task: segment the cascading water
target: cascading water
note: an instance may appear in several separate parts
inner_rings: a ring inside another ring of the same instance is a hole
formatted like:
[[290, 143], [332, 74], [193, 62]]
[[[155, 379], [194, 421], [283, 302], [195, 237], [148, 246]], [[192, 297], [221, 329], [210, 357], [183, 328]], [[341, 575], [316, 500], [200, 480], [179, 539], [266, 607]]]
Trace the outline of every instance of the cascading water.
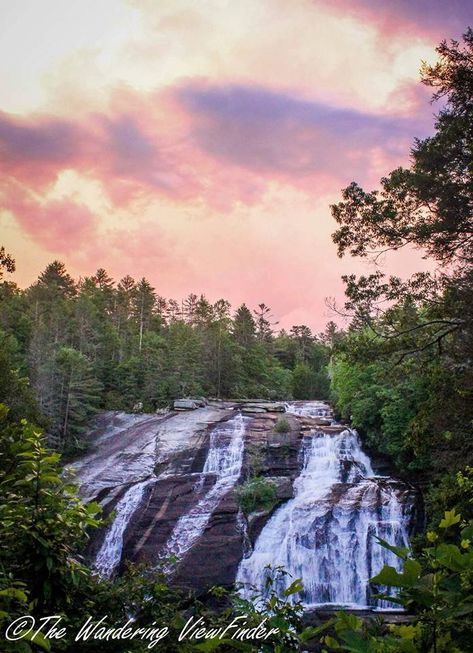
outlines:
[[[178, 560], [187, 552], [200, 537], [208, 523], [213, 512], [223, 497], [237, 482], [241, 472], [244, 448], [244, 438], [246, 426], [248, 419], [240, 414], [213, 429], [210, 436], [210, 445], [202, 475], [215, 475], [216, 479], [214, 484], [189, 512], [184, 515], [177, 521], [160, 557], [164, 559], [174, 555]], [[202, 484], [197, 484], [195, 488], [197, 492], [202, 489]]]
[[312, 401], [310, 402], [286, 402], [285, 404], [286, 412], [303, 417], [316, 417], [331, 418], [332, 414], [329, 406], [325, 403], [321, 401]]
[[368, 457], [362, 452], [357, 433], [348, 429], [335, 434], [319, 433], [304, 438], [302, 470], [294, 485], [295, 497], [279, 508], [265, 526], [257, 540], [252, 554], [240, 563], [236, 581], [242, 584], [242, 593], [249, 598], [254, 594], [252, 587], [264, 592], [268, 565], [284, 567], [293, 577], [302, 579], [305, 591], [296, 597], [307, 606], [324, 605], [341, 605], [355, 607], [374, 606], [388, 608], [388, 603], [376, 603], [370, 596], [369, 578], [378, 572], [384, 563], [399, 568], [399, 562], [395, 555], [378, 544], [374, 536], [378, 536], [396, 545], [407, 546], [407, 520], [390, 479], [375, 477]]
[[123, 539], [126, 528], [142, 499], [146, 487], [157, 479], [153, 478], [135, 484], [128, 489], [122, 498], [117, 504], [115, 509], [116, 515], [112, 524], [106, 534], [103, 543], [96, 556], [94, 564], [95, 571], [101, 576], [109, 579], [120, 562], [123, 548]]

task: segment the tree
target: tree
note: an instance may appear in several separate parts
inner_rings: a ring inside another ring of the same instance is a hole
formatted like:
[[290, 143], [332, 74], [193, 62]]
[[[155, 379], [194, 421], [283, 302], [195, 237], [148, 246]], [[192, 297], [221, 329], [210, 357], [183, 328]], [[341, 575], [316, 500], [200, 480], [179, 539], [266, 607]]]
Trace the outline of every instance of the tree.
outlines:
[[156, 296], [154, 289], [146, 279], [142, 278], [135, 288], [133, 298], [133, 313], [139, 325], [139, 351], [141, 352], [144, 333], [149, 326], [155, 308]]
[[198, 297], [196, 294], [191, 293], [186, 298], [183, 303], [183, 307], [182, 311], [184, 319], [191, 324], [193, 324], [195, 320], [196, 310], [197, 309]]
[[309, 327], [303, 325], [298, 326], [293, 326], [290, 331], [290, 336], [296, 343], [298, 359], [303, 363], [307, 363], [314, 341], [314, 337]]
[[387, 276], [378, 269], [373, 273], [359, 277], [353, 274], [345, 276], [346, 296], [344, 312], [351, 320], [347, 333], [336, 341], [332, 349], [332, 396], [340, 413], [357, 427], [376, 450], [389, 454], [400, 471], [420, 474], [427, 488], [425, 498], [429, 515], [440, 510], [440, 495], [447, 497], [457, 474], [461, 474], [473, 461], [471, 426], [473, 415], [473, 191], [472, 175], [473, 127], [473, 31], [468, 28], [463, 45], [443, 42], [438, 49], [439, 63], [422, 68], [423, 83], [434, 89], [433, 101], [443, 99], [444, 104], [437, 117], [433, 137], [415, 141], [409, 167], [395, 170], [381, 181], [380, 189], [368, 193], [354, 182], [343, 191], [342, 201], [331, 208], [339, 227], [333, 236], [340, 256], [349, 254], [379, 261], [380, 253], [413, 246], [440, 268], [434, 273], [416, 273], [406, 280]]
[[125, 356], [130, 350], [132, 338], [132, 330], [130, 325], [130, 321], [132, 316], [132, 306], [135, 287], [135, 280], [127, 274], [118, 284], [115, 294], [115, 305], [114, 322], [119, 340], [119, 344], [118, 363], [122, 362]]
[[272, 327], [278, 324], [278, 322], [270, 322], [273, 317], [271, 313], [271, 309], [262, 302], [253, 312], [256, 319], [256, 329], [258, 340], [263, 341], [270, 342], [273, 334]]
[[[343, 201], [332, 207], [332, 214], [340, 226], [333, 236], [341, 257], [347, 252], [355, 256], [376, 258], [383, 252], [409, 246], [417, 247], [443, 267], [437, 275], [417, 274], [405, 283], [396, 278], [387, 279], [381, 272], [358, 279], [353, 275], [346, 277], [348, 302], [346, 307], [350, 312], [357, 305], [358, 315], [368, 324], [372, 319], [374, 310], [385, 302], [391, 303], [410, 297], [415, 301], [431, 300], [431, 310], [424, 313], [421, 322], [397, 335], [386, 321], [383, 333], [388, 336], [412, 334], [412, 351], [439, 345], [454, 331], [467, 331], [472, 317], [471, 291], [473, 276], [473, 192], [471, 155], [473, 143], [473, 32], [470, 27], [464, 36], [463, 48], [456, 40], [449, 45], [444, 41], [437, 50], [441, 58], [434, 66], [423, 65], [422, 82], [435, 89], [433, 101], [443, 98], [445, 104], [437, 118], [434, 135], [424, 140], [417, 140], [412, 151], [412, 163], [409, 169], [399, 168], [381, 180], [381, 190], [366, 192], [354, 182], [343, 191]], [[461, 302], [448, 301], [452, 295], [461, 295]]]
[[57, 394], [57, 381], [56, 354], [61, 347], [70, 344], [73, 327], [74, 302], [77, 292], [76, 284], [67, 272], [64, 264], [58, 261], [53, 261], [40, 275], [37, 282], [26, 291], [27, 300], [32, 316], [32, 335], [28, 345], [28, 355], [31, 379], [42, 412], [49, 418], [54, 419], [56, 412]]
[[295, 399], [323, 399], [328, 397], [329, 385], [327, 375], [320, 370], [316, 370], [301, 362], [294, 367], [292, 378], [292, 394]]
[[36, 286], [42, 291], [40, 296], [45, 297], [49, 297], [55, 299], [66, 299], [72, 297], [76, 294], [76, 285], [72, 277], [68, 274], [64, 263], [56, 260], [49, 264], [40, 275]]
[[[84, 507], [75, 496], [75, 489], [61, 477], [60, 454], [47, 452], [41, 430], [23, 420], [21, 424], [9, 424], [6, 420], [8, 408], [0, 404], [0, 483], [2, 487], [2, 501], [0, 505], [0, 583], [3, 588], [6, 583], [21, 582], [30, 602], [30, 607], [36, 615], [50, 614], [59, 606], [64, 607], [71, 599], [81, 582], [89, 573], [76, 557], [87, 541], [87, 528], [99, 525], [95, 517], [100, 507], [94, 503]], [[9, 577], [4, 576], [8, 569]]]
[[338, 344], [342, 341], [343, 337], [343, 331], [339, 329], [335, 322], [331, 320], [327, 324], [324, 331], [318, 335], [318, 339], [326, 346], [331, 350]]
[[14, 259], [6, 252], [3, 246], [0, 249], [0, 281], [2, 280], [4, 271], [9, 273], [13, 273], [15, 271], [16, 267]]
[[21, 374], [19, 367], [19, 348], [15, 337], [0, 330], [0, 403], [10, 406], [9, 407], [8, 415], [9, 419], [18, 420], [24, 416], [32, 420], [40, 420], [41, 416], [27, 377]]
[[236, 311], [233, 322], [233, 334], [236, 341], [241, 347], [246, 348], [250, 347], [254, 343], [256, 334], [256, 324], [250, 311], [244, 303]]
[[57, 414], [55, 422], [55, 432], [61, 439], [61, 448], [67, 448], [71, 449], [78, 448], [79, 442], [78, 437], [86, 428], [91, 418], [95, 413], [99, 404], [101, 388], [99, 383], [93, 375], [92, 366], [80, 352], [70, 347], [62, 347], [57, 354], [58, 386], [57, 391]]

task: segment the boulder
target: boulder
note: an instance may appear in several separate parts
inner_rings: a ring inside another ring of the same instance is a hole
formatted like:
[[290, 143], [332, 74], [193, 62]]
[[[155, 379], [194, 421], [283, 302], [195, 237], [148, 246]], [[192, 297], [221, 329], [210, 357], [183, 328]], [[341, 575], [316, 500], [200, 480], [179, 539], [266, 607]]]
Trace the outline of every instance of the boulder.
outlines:
[[173, 406], [174, 410], [180, 411], [181, 410], [194, 410], [200, 407], [200, 404], [196, 400], [190, 399], [179, 399], [174, 401]]

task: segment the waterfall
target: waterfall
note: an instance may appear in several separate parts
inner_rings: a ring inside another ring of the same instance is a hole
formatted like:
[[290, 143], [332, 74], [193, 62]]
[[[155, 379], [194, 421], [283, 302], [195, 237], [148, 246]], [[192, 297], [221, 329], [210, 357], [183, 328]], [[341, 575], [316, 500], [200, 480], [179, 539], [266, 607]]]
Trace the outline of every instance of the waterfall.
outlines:
[[[244, 446], [244, 435], [248, 419], [240, 414], [213, 429], [210, 435], [210, 444], [202, 475], [215, 475], [215, 483], [197, 503], [197, 504], [178, 520], [160, 556], [163, 559], [173, 556], [179, 559], [187, 552], [200, 537], [208, 523], [213, 512], [227, 492], [235, 485], [240, 476], [243, 458]], [[199, 492], [199, 484], [194, 488]]]
[[120, 562], [123, 548], [123, 537], [127, 526], [140, 503], [144, 493], [145, 488], [156, 479], [152, 478], [132, 485], [126, 492], [117, 504], [115, 509], [116, 515], [95, 558], [94, 568], [101, 577], [110, 578]]
[[[263, 592], [268, 571], [266, 565], [284, 567], [293, 577], [302, 579], [304, 590], [298, 597], [306, 606], [327, 605], [390, 607], [388, 603], [380, 604], [370, 598], [369, 578], [377, 573], [385, 563], [399, 568], [399, 561], [393, 553], [382, 548], [375, 540], [375, 535], [397, 545], [408, 546], [407, 520], [396, 494], [395, 483], [383, 477], [375, 477], [368, 457], [362, 452], [357, 433], [348, 429], [336, 434], [318, 433], [304, 438], [302, 471], [294, 484], [295, 497], [279, 508], [264, 527], [256, 542], [252, 555], [241, 560], [236, 581], [242, 584], [242, 594], [249, 598], [254, 594], [252, 587]], [[275, 589], [282, 591], [282, 586]]]
[[332, 416], [331, 411], [327, 403], [320, 401], [311, 401], [309, 402], [286, 402], [285, 405], [286, 412], [303, 417], [316, 417], [331, 418]]

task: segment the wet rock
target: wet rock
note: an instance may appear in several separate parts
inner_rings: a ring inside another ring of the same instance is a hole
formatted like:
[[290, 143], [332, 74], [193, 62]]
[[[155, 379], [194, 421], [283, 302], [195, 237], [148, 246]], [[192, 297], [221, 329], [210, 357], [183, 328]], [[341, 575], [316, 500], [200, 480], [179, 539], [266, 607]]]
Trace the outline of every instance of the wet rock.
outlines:
[[242, 411], [249, 413], [262, 413], [266, 412], [273, 413], [284, 413], [286, 409], [283, 403], [265, 402], [247, 402], [240, 405]]
[[243, 556], [244, 538], [238, 523], [238, 516], [239, 510], [233, 492], [229, 492], [222, 500], [212, 515], [208, 524], [200, 538], [185, 556], [182, 562], [178, 567], [173, 580], [178, 585], [199, 592], [203, 592], [215, 585], [221, 585], [229, 587], [234, 583], [238, 566]]
[[178, 411], [185, 410], [194, 410], [200, 407], [200, 405], [197, 401], [189, 399], [178, 399], [173, 402], [173, 408]]
[[[185, 552], [172, 577], [178, 585], [202, 591], [214, 584], [232, 585], [240, 562], [256, 543], [269, 520], [294, 497], [294, 481], [298, 478], [309, 447], [318, 448], [318, 438], [337, 438], [347, 427], [332, 424], [328, 404], [317, 404], [313, 410], [324, 414], [306, 414], [313, 409], [299, 401], [294, 409], [301, 413], [286, 412], [288, 431], [280, 434], [274, 430], [281, 413], [280, 405], [273, 402], [249, 402], [242, 404], [212, 400], [207, 406], [194, 410], [148, 415], [127, 415], [123, 413], [105, 413], [99, 417], [90, 438], [92, 450], [74, 464], [85, 498], [96, 498], [102, 502], [107, 514], [113, 510], [133, 485], [146, 479], [146, 487], [124, 531], [121, 569], [125, 560], [144, 561], [153, 566], [160, 563], [160, 555], [180, 519], [190, 513], [217, 483], [217, 474], [203, 473], [209, 454], [212, 429], [235, 418], [238, 410], [245, 414], [244, 451], [238, 483], [259, 475], [275, 483], [277, 501], [271, 509], [251, 514], [246, 521], [239, 509], [233, 488], [220, 495], [198, 537]], [[404, 517], [413, 524], [419, 522], [421, 511], [417, 506], [418, 494], [415, 488], [395, 479], [379, 477], [365, 478], [365, 469], [353, 460], [353, 456], [342, 447], [338, 469], [333, 470], [338, 479], [321, 498], [317, 488], [307, 494], [307, 504], [300, 505], [299, 516], [304, 518], [310, 527], [300, 535], [298, 545], [309, 554], [316, 547], [327, 551], [320, 564], [319, 588], [330, 598], [331, 564], [342, 564], [340, 552], [356, 546], [357, 519], [378, 520], [383, 509], [387, 508], [385, 497], [395, 494], [405, 507]], [[105, 530], [96, 535], [89, 552], [93, 557], [103, 541]], [[346, 529], [345, 549], [338, 542], [340, 524]], [[322, 465], [319, 470], [323, 478], [326, 468]]]

